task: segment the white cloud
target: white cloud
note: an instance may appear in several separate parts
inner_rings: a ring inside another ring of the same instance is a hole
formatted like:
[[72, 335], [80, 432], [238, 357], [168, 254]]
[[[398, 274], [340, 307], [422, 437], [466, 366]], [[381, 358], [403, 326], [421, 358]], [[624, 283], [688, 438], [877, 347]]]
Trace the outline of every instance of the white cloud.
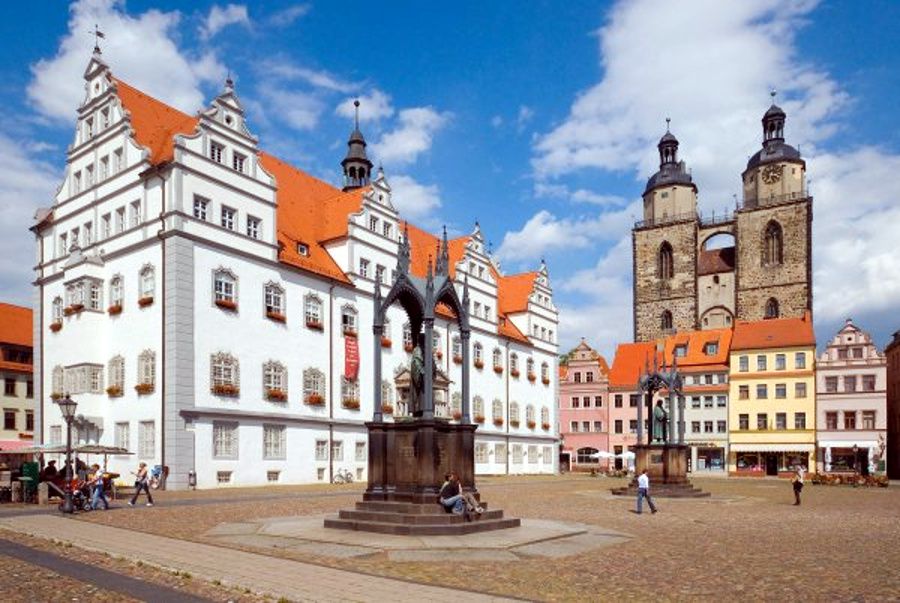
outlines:
[[533, 109], [524, 105], [520, 105], [516, 119], [517, 132], [521, 133], [529, 122], [533, 119], [535, 113]]
[[563, 198], [575, 203], [584, 203], [607, 207], [617, 207], [626, 204], [627, 201], [623, 196], [604, 194], [582, 188], [571, 191], [567, 185], [555, 183], [548, 183], [544, 181], [536, 181], [534, 188], [534, 193], [536, 198]]
[[197, 58], [180, 49], [175, 40], [181, 15], [177, 11], [163, 12], [153, 9], [134, 16], [126, 13], [121, 0], [82, 0], [71, 5], [67, 34], [61, 39], [56, 55], [49, 59], [42, 59], [32, 66], [33, 78], [27, 89], [28, 97], [40, 113], [51, 118], [72, 121], [85, 93], [82, 74], [90, 59], [93, 40], [86, 34], [97, 22], [107, 37], [101, 41], [103, 56], [117, 77], [172, 105], [190, 113], [202, 108], [204, 97], [199, 86], [204, 81], [223, 81], [226, 70], [211, 53]]
[[304, 16], [309, 13], [312, 7], [308, 4], [297, 4], [276, 12], [269, 16], [265, 21], [270, 25], [278, 27], [286, 27], [290, 25], [296, 20]]
[[369, 94], [360, 95], [359, 97], [347, 98], [337, 106], [335, 113], [340, 116], [350, 119], [354, 118], [355, 113], [354, 100], [360, 100], [359, 115], [360, 122], [374, 121], [391, 117], [394, 113], [394, 109], [391, 103], [391, 97], [382, 91], [374, 88]]
[[452, 114], [445, 112], [439, 112], [431, 107], [416, 107], [400, 110], [398, 118], [399, 124], [395, 129], [384, 134], [380, 140], [373, 145], [373, 156], [386, 164], [406, 164], [414, 162], [420, 154], [427, 152], [432, 146], [434, 134], [447, 124]]
[[412, 177], [407, 175], [395, 175], [387, 178], [392, 190], [392, 203], [403, 218], [413, 221], [424, 221], [423, 226], [428, 227], [432, 226], [434, 212], [441, 206], [440, 192], [438, 186], [434, 184], [425, 185], [418, 182]]
[[298, 130], [308, 130], [313, 128], [317, 125], [326, 105], [317, 95], [308, 92], [282, 89], [270, 84], [263, 88], [262, 95], [263, 103], [254, 106], [258, 109], [264, 107], [262, 117], [267, 123], [270, 115], [278, 117], [278, 121]]
[[500, 128], [503, 124], [503, 119], [500, 115], [496, 115], [491, 118], [490, 123], [492, 127], [496, 128]]
[[0, 132], [0, 299], [31, 306], [29, 284], [33, 280], [34, 274], [31, 268], [34, 263], [34, 238], [27, 228], [32, 225], [35, 211], [39, 206], [50, 206], [61, 176], [55, 168], [34, 158], [26, 149], [38, 149], [46, 147], [45, 143], [31, 141], [15, 140]]
[[200, 34], [204, 39], [208, 39], [214, 36], [223, 29], [232, 25], [242, 25], [249, 28], [251, 24], [246, 5], [230, 4], [224, 7], [217, 5], [213, 5], [204, 22], [200, 29]]
[[264, 79], [269, 79], [282, 82], [286, 81], [302, 81], [314, 87], [329, 91], [342, 92], [348, 92], [353, 90], [358, 86], [353, 83], [344, 81], [325, 70], [316, 70], [296, 65], [286, 59], [264, 60], [260, 65], [258, 71], [264, 75]]

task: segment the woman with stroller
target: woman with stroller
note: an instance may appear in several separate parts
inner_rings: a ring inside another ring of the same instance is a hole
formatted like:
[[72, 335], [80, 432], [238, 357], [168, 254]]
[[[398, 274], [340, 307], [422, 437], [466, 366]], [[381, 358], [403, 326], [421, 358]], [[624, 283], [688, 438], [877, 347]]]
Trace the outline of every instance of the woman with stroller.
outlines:
[[100, 470], [99, 464], [93, 464], [91, 468], [92, 471], [89, 475], [88, 483], [91, 490], [91, 508], [96, 511], [101, 501], [102, 501], [105, 510], [109, 510], [109, 503], [104, 491], [104, 472]]
[[148, 501], [145, 506], [151, 507], [153, 506], [153, 502], [149, 486], [149, 471], [145, 462], [140, 462], [137, 472], [132, 472], [135, 477], [134, 495], [129, 502], [129, 506], [134, 506], [142, 490], [146, 492]]

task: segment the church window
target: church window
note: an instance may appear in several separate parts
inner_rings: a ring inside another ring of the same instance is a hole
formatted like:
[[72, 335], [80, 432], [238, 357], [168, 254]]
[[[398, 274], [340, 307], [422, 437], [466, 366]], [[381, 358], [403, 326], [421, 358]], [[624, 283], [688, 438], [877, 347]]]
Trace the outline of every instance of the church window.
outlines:
[[783, 263], [783, 230], [779, 223], [773, 220], [768, 223], [765, 232], [763, 252], [763, 264], [768, 266], [773, 265], [779, 265]]
[[776, 298], [771, 298], [766, 302], [765, 311], [765, 318], [770, 319], [779, 317], [779, 304]]
[[236, 302], [236, 291], [237, 279], [233, 273], [225, 269], [219, 269], [214, 274], [214, 302], [224, 302], [232, 304]]
[[672, 314], [669, 310], [664, 310], [661, 315], [661, 330], [666, 331], [673, 329], [673, 319]]
[[209, 202], [209, 200], [199, 196], [195, 196], [193, 203], [193, 214], [196, 219], [207, 221]]
[[221, 215], [220, 222], [221, 226], [227, 229], [231, 230], [235, 230], [236, 216], [236, 210], [222, 205], [221, 211]]
[[663, 280], [668, 280], [672, 278], [674, 273], [673, 252], [671, 245], [667, 242], [664, 242], [660, 248], [658, 256], [658, 277]]
[[221, 163], [223, 155], [224, 147], [220, 144], [213, 142], [210, 145], [210, 158], [217, 163]]
[[240, 172], [244, 173], [244, 165], [246, 158], [244, 155], [234, 152], [232, 158], [232, 166], [234, 170]]

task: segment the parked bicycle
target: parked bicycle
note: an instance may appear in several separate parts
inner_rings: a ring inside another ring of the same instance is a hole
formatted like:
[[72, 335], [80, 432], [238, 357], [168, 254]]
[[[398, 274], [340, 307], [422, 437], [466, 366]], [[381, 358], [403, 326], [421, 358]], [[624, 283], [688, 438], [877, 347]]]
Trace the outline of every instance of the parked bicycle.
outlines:
[[340, 484], [353, 482], [353, 476], [349, 470], [343, 468], [339, 468], [335, 473], [332, 479], [332, 483]]

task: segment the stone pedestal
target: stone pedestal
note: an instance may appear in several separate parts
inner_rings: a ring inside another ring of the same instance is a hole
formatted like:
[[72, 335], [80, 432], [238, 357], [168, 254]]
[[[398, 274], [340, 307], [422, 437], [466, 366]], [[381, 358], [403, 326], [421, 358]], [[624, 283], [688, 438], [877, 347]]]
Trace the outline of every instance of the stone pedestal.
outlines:
[[[631, 447], [631, 451], [635, 453], [635, 476], [640, 475], [646, 468], [650, 482], [650, 491], [653, 496], [668, 497], [707, 497], [711, 495], [693, 486], [687, 478], [688, 459], [690, 454], [690, 447], [683, 444], [642, 444]], [[613, 494], [622, 495], [636, 495], [636, 478], [628, 487], [612, 489]]]

